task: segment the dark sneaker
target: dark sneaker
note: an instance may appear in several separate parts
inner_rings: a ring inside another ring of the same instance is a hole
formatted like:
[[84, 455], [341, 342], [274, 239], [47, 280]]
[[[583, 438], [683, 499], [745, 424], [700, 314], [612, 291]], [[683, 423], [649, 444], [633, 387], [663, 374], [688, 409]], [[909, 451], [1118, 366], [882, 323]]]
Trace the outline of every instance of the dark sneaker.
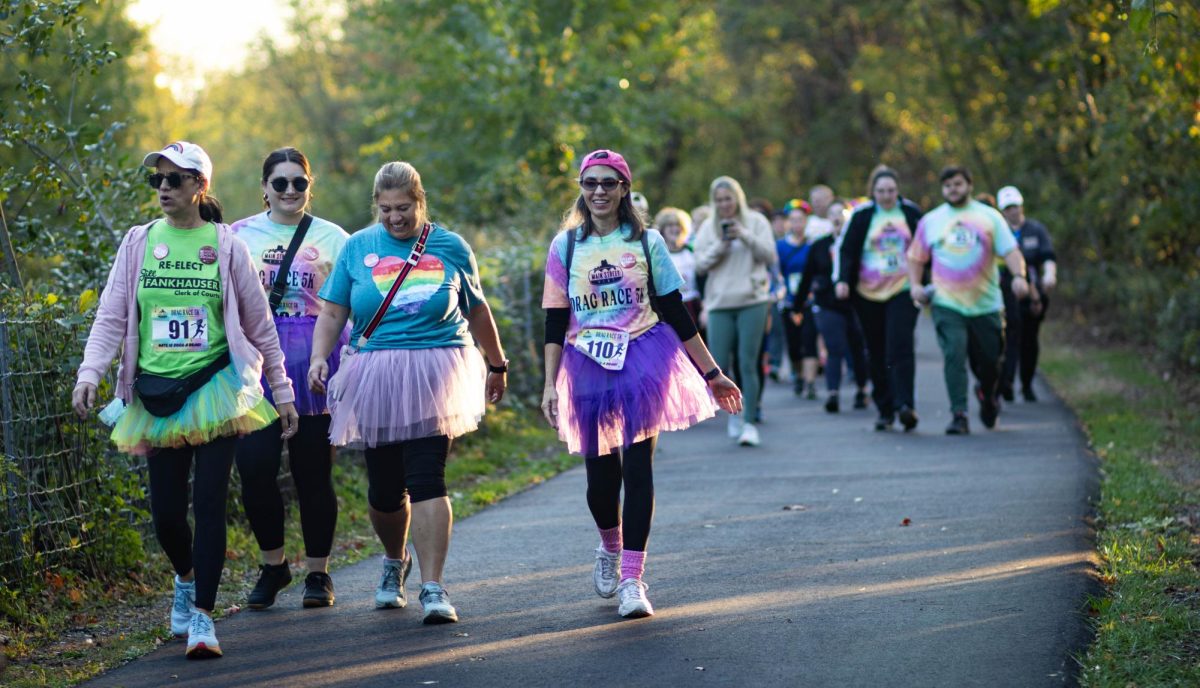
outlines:
[[1006, 384], [1001, 386], [1000, 394], [1004, 401], [1010, 402], [1014, 401], [1014, 390], [1012, 386]]
[[267, 609], [274, 604], [277, 593], [288, 586], [292, 582], [292, 577], [288, 563], [286, 561], [278, 565], [260, 565], [260, 576], [255, 586], [248, 597], [247, 605], [250, 609], [259, 610]]
[[793, 392], [795, 396], [803, 396], [805, 389], [805, 384], [801, 378], [795, 378], [793, 385]]
[[1022, 390], [1022, 394], [1024, 401], [1029, 402], [1037, 402], [1038, 398], [1031, 387], [1024, 387]]
[[303, 608], [328, 607], [333, 605], [335, 599], [333, 581], [328, 573], [313, 571], [306, 576], [304, 585]]
[[815, 384], [807, 384], [805, 390], [805, 399], [810, 400], [816, 400], [818, 397], [816, 388]]
[[895, 420], [894, 415], [880, 415], [876, 420], [874, 424], [875, 431], [885, 431], [891, 428]]
[[867, 393], [860, 391], [855, 394], [853, 408], [857, 410], [866, 409], [868, 405], [867, 400]]
[[969, 435], [969, 422], [966, 413], [955, 413], [952, 420], [945, 430], [945, 434], [950, 435]]
[[986, 428], [991, 429], [995, 427], [998, 416], [1000, 412], [1000, 403], [994, 395], [983, 399], [980, 403], [980, 420]]
[[837, 394], [830, 394], [824, 406], [826, 412], [833, 414], [839, 412], [840, 408], [839, 409], [840, 403], [839, 398]]
[[919, 422], [919, 418], [912, 407], [905, 405], [900, 408], [898, 416], [905, 432], [910, 432], [916, 428]]

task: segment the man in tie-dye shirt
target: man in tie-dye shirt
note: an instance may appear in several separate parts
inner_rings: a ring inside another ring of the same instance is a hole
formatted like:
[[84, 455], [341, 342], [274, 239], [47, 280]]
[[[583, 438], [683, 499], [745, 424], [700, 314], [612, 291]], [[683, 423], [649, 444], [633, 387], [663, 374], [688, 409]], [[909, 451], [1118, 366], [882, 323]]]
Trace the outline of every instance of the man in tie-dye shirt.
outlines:
[[1003, 217], [994, 209], [972, 199], [972, 182], [969, 170], [954, 166], [943, 169], [940, 177], [945, 203], [926, 214], [918, 224], [916, 233], [907, 255], [912, 297], [919, 303], [929, 300], [921, 283], [925, 264], [932, 263], [932, 309], [939, 344], [944, 356], [944, 376], [953, 416], [946, 434], [967, 434], [967, 359], [970, 350], [973, 370], [978, 378], [977, 393], [980, 399], [980, 417], [986, 428], [994, 427], [999, 411], [997, 395], [1003, 356], [1003, 301], [995, 258], [1000, 257], [1014, 276], [1013, 291], [1020, 298], [1028, 292], [1025, 263], [1014, 237]]

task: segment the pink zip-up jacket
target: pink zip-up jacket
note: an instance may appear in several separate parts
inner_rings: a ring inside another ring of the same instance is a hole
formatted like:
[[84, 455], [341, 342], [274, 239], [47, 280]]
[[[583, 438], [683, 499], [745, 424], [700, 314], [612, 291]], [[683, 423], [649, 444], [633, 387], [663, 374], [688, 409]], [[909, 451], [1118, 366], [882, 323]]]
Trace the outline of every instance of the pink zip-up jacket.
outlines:
[[[222, 292], [224, 326], [231, 359], [240, 375], [243, 385], [258, 385], [264, 371], [276, 404], [294, 402], [294, 392], [284, 366], [284, 360], [268, 301], [247, 246], [226, 224], [217, 224], [218, 242], [218, 263]], [[77, 382], [97, 384], [122, 346], [116, 395], [128, 404], [132, 400], [139, 348], [139, 313], [137, 299], [137, 286], [144, 259], [148, 233], [152, 223], [133, 227], [124, 237], [99, 302], [97, 313], [86, 344], [83, 361], [77, 373]]]

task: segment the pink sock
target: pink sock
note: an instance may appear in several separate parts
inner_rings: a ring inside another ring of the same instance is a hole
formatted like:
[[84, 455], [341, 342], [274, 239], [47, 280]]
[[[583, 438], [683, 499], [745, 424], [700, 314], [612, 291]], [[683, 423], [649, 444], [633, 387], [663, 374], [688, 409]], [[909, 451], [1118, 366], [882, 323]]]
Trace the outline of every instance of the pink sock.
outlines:
[[622, 551], [622, 546], [621, 529], [619, 525], [617, 527], [606, 529], [599, 529], [602, 542], [602, 547], [607, 551], [611, 553], [616, 553]]
[[623, 550], [621, 557], [621, 581], [631, 578], [641, 579], [643, 575], [646, 553], [642, 551]]

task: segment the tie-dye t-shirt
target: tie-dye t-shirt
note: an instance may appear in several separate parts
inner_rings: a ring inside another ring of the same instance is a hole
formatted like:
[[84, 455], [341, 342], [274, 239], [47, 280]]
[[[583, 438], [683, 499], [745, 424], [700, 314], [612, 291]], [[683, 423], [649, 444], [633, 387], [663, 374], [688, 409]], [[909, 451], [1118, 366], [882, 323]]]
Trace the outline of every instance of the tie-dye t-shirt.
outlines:
[[[289, 272], [287, 289], [276, 312], [278, 316], [318, 316], [321, 309], [318, 293], [332, 270], [336, 260], [349, 236], [341, 227], [320, 218], [314, 217], [301, 246], [294, 257]], [[234, 223], [231, 228], [248, 246], [258, 270], [260, 280], [268, 296], [273, 286], [280, 265], [295, 232], [296, 225], [282, 225], [272, 221], [266, 211]]]
[[932, 304], [952, 309], [969, 317], [997, 312], [1003, 309], [996, 259], [1018, 248], [1015, 239], [1001, 213], [986, 205], [971, 199], [962, 209], [943, 204], [924, 216], [918, 224], [917, 231], [908, 253], [908, 259], [932, 263], [932, 280], [936, 290]]
[[[365, 350], [408, 349], [473, 346], [465, 315], [484, 298], [474, 253], [464, 239], [450, 230], [434, 225], [419, 263], [408, 275], [367, 345]], [[341, 252], [332, 273], [319, 293], [320, 298], [350, 308], [354, 325], [350, 341], [356, 342], [379, 307], [410, 254], [417, 237], [402, 241], [393, 238], [380, 223], [352, 234]]]
[[906, 252], [912, 240], [912, 231], [899, 204], [888, 210], [875, 207], [863, 246], [857, 289], [861, 296], [874, 302], [885, 302], [908, 288], [908, 270]]
[[[659, 322], [649, 300], [647, 263], [641, 242], [628, 240], [626, 227], [602, 237], [594, 235], [583, 241], [577, 241], [573, 257], [568, 295], [565, 263], [569, 238], [566, 232], [560, 232], [553, 241], [548, 255], [543, 298], [543, 308], [570, 308], [571, 315], [566, 342], [573, 344], [577, 333], [583, 328], [600, 328], [624, 331], [636, 338]], [[671, 259], [664, 240], [656, 230], [647, 230], [648, 244], [657, 294], [664, 295], [683, 288], [684, 282]]]

